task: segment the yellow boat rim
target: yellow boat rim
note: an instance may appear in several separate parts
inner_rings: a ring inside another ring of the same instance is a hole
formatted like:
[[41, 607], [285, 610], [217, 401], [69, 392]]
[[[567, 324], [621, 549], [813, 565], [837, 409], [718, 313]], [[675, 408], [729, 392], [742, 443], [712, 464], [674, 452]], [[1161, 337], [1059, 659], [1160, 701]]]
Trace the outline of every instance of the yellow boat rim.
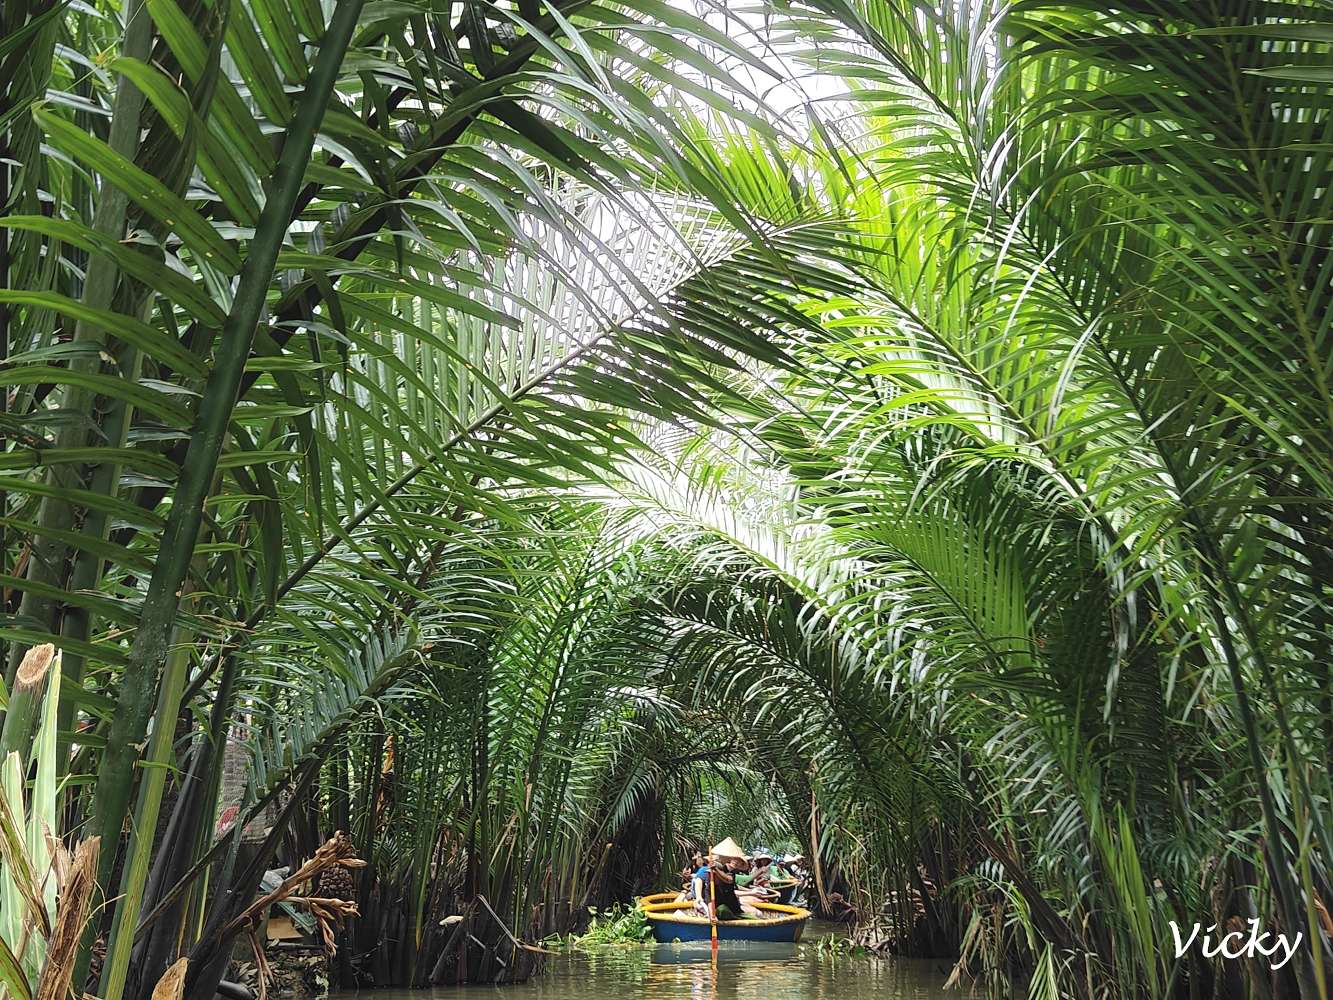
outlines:
[[[650, 921], [668, 921], [676, 923], [711, 926], [711, 919], [695, 914], [692, 901], [678, 899], [679, 893], [665, 892], [639, 897], [638, 905]], [[752, 926], [757, 923], [772, 926], [805, 921], [812, 916], [811, 911], [797, 906], [767, 902], [754, 902], [752, 906], [766, 914], [758, 919], [717, 920], [718, 927], [739, 927]]]

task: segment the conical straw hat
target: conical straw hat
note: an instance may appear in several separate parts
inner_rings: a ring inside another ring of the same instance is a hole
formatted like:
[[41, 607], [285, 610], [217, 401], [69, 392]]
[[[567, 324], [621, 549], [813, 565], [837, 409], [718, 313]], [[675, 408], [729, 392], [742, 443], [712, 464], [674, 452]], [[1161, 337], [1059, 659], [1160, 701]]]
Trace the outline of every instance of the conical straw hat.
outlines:
[[728, 837], [720, 843], [714, 846], [710, 852], [712, 856], [745, 860], [749, 860], [749, 856], [740, 848], [732, 838]]

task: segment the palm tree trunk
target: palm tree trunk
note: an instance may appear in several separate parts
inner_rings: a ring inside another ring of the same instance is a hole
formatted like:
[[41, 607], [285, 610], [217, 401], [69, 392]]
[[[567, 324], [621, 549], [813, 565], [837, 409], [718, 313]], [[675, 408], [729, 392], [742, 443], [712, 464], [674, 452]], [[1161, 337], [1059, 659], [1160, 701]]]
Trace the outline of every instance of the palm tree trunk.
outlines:
[[104, 1000], [120, 1000], [123, 993], [135, 931], [144, 897], [144, 887], [149, 872], [151, 851], [157, 836], [159, 814], [166, 778], [166, 768], [172, 764], [176, 720], [190, 660], [189, 642], [193, 639], [189, 632], [178, 632], [176, 646], [170, 657], [165, 682], [160, 688], [155, 727], [148, 750], [148, 761], [152, 766], [141, 782], [139, 800], [129, 847], [129, 856], [125, 865], [101, 979], [99, 994]]
[[[0, 133], [0, 212], [7, 212], [10, 193], [10, 180], [8, 128]], [[8, 289], [10, 264], [9, 253], [9, 235], [7, 229], [0, 229], [0, 289]], [[9, 310], [5, 304], [0, 303], [0, 365], [4, 364], [9, 355]], [[0, 572], [8, 574], [11, 564], [9, 553], [9, 537], [7, 528], [0, 523]], [[0, 389], [0, 422], [9, 410], [9, 391]], [[0, 518], [8, 517], [8, 491], [0, 488]], [[7, 660], [6, 643], [0, 639], [0, 664]], [[4, 588], [0, 588], [0, 612], [8, 613], [7, 601], [3, 599]], [[0, 114], [7, 102], [0, 98]]]
[[[214, 367], [208, 378], [173, 503], [121, 686], [93, 799], [93, 821], [108, 845], [117, 843], [128, 810], [134, 767], [155, 699], [155, 692], [202, 519], [203, 506], [214, 475], [273, 272], [316, 135], [365, 0], [340, 0], [322, 42], [309, 80], [286, 137], [270, 196], [267, 200], [239, 280], [233, 306], [224, 324]], [[109, 847], [104, 853], [99, 881], [106, 885], [116, 853]]]
[[[62, 587], [71, 547], [44, 532], [76, 529], [78, 509], [66, 499], [47, 497], [40, 506], [27, 569], [28, 580]], [[133, 162], [139, 145], [144, 96], [125, 76], [118, 79], [108, 144], [112, 151]], [[129, 195], [105, 180], [100, 188], [92, 230], [116, 242], [123, 237], [130, 202]], [[99, 254], [89, 260], [82, 296], [82, 304], [99, 309], [111, 308], [120, 273], [111, 256]], [[151, 53], [153, 26], [143, 0], [127, 0], [121, 56], [146, 61]], [[60, 609], [52, 597], [28, 591], [23, 594], [19, 612], [53, 633], [57, 632]], [[92, 413], [94, 394], [88, 389], [70, 383], [63, 391], [60, 407], [76, 413]], [[89, 442], [86, 424], [75, 422], [65, 426], [56, 434], [55, 448], [81, 448]], [[54, 484], [77, 490], [81, 479], [77, 466], [55, 466], [49, 474]], [[107, 333], [86, 322], [76, 324], [74, 341], [103, 346]], [[75, 357], [68, 362], [72, 371], [96, 371], [101, 368], [100, 351], [88, 357]], [[100, 863], [105, 866], [114, 856], [115, 839], [105, 841]], [[11, 651], [7, 676], [10, 681], [17, 668], [16, 649]]]

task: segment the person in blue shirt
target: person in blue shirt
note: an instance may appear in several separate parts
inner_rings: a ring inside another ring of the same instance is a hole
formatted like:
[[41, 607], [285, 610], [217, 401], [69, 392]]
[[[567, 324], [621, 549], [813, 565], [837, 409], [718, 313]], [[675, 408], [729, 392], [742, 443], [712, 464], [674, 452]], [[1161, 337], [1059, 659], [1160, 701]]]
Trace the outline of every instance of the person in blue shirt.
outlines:
[[704, 915], [708, 915], [709, 895], [708, 889], [709, 869], [708, 864], [700, 854], [695, 854], [693, 861], [695, 868], [691, 877], [687, 897], [695, 902], [695, 909]]

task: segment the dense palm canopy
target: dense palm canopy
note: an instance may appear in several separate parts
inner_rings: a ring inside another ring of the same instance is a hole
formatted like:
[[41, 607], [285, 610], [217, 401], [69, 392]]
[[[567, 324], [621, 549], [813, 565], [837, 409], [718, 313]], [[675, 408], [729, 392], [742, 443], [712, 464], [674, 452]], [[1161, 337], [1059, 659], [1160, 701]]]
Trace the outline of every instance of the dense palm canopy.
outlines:
[[[713, 834], [784, 840], [812, 854], [821, 907], [834, 895], [897, 949], [950, 956], [1001, 994], [1153, 997], [1277, 989], [1327, 1000], [1331, 979], [1333, 678], [1329, 676], [1333, 395], [1330, 220], [1333, 13], [1325, 3], [822, 0], [687, 4], [647, 0], [7, 0], [0, 14], [0, 384], [0, 552], [9, 708], [0, 747], [37, 760], [35, 797], [61, 772], [58, 827], [69, 843], [102, 837], [98, 882], [113, 903], [91, 920], [71, 968], [98, 997], [146, 996], [181, 955], [190, 997], [210, 998], [230, 956], [228, 937], [276, 852], [298, 861], [343, 828], [366, 860], [342, 972], [383, 984], [519, 978], [533, 966], [532, 942], [576, 925], [584, 907], [653, 886]], [[1306, 936], [1301, 958], [1282, 972], [1172, 955], [1168, 923], [1250, 918]], [[62, 652], [51, 726], [17, 673], [26, 649], [50, 641]], [[2, 925], [5, 988], [28, 996], [53, 930], [27, 953]], [[477, 952], [441, 918], [456, 912], [490, 947]], [[248, 819], [273, 832], [259, 848], [238, 849]], [[18, 760], [8, 800], [24, 804]]]

